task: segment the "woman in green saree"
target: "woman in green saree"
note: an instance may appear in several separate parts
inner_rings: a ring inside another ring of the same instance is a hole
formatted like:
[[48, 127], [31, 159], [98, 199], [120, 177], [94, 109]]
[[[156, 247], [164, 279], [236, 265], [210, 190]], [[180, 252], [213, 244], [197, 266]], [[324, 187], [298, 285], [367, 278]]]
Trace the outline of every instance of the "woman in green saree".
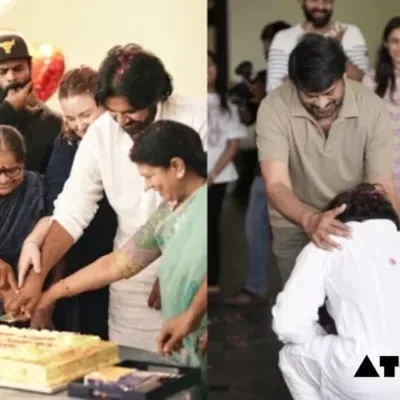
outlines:
[[[43, 294], [37, 309], [44, 310], [61, 298], [74, 296], [80, 293], [101, 288], [113, 282], [133, 276], [160, 257], [159, 276], [161, 299], [161, 311], [166, 321], [181, 319], [191, 325], [187, 336], [182, 339], [180, 352], [173, 352], [171, 356], [181, 364], [205, 369], [206, 361], [199, 348], [199, 339], [206, 330], [206, 300], [203, 300], [200, 312], [193, 312], [192, 307], [195, 303], [198, 292], [206, 283], [207, 259], [207, 190], [206, 179], [207, 175], [206, 156], [198, 133], [186, 125], [172, 121], [158, 121], [147, 127], [131, 151], [131, 160], [136, 163], [145, 182], [146, 190], [153, 189], [160, 193], [164, 201], [150, 218], [122, 248], [97, 260], [93, 263], [55, 284]], [[184, 314], [193, 316], [192, 320], [183, 318]]]

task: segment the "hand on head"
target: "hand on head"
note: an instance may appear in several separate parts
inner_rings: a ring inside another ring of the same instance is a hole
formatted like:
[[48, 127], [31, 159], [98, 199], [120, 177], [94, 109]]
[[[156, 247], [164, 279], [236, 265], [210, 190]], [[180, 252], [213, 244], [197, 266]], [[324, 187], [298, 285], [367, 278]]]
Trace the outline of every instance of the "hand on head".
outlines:
[[334, 249], [339, 249], [342, 247], [337, 243], [331, 239], [331, 235], [333, 235], [347, 238], [351, 238], [351, 229], [347, 225], [336, 219], [336, 217], [344, 212], [347, 206], [343, 205], [342, 206], [323, 212], [316, 213], [311, 213], [306, 216], [303, 222], [303, 228], [312, 242], [316, 244], [320, 248], [330, 251]]

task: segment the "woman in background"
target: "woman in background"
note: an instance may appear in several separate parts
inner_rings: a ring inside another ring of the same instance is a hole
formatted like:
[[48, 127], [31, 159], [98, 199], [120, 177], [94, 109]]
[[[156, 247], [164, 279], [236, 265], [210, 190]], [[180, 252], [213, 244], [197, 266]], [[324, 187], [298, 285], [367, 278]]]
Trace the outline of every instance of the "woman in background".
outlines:
[[[42, 179], [38, 173], [24, 170], [24, 163], [26, 149], [24, 139], [16, 129], [10, 126], [0, 125], [0, 243], [0, 297], [5, 301], [6, 294], [9, 289], [16, 289], [17, 264], [24, 241], [39, 220], [45, 214], [44, 187]], [[3, 314], [3, 308], [0, 304], [0, 314]]]
[[[78, 147], [88, 128], [105, 110], [97, 106], [94, 97], [98, 73], [89, 67], [82, 66], [67, 72], [60, 83], [59, 92], [59, 99], [65, 122], [64, 130], [55, 141], [52, 154], [45, 175], [47, 207], [48, 215], [51, 215], [54, 209], [54, 202], [57, 198], [69, 176]], [[56, 329], [74, 331], [86, 334], [94, 334], [106, 339], [108, 338], [108, 286], [101, 289], [59, 302], [53, 315], [53, 322]], [[95, 217], [83, 235], [65, 257], [63, 261], [63, 276], [67, 276], [104, 255], [112, 251], [117, 222], [115, 214], [105, 196], [99, 204], [99, 208]], [[20, 276], [19, 281], [21, 285], [24, 277], [31, 264], [38, 271], [40, 267], [40, 248], [49, 226], [50, 216], [41, 220], [25, 242], [20, 261]], [[41, 319], [32, 318], [32, 327], [42, 327], [51, 318]]]
[[390, 20], [384, 30], [381, 44], [379, 48], [375, 69], [364, 76], [363, 83], [374, 90], [376, 94], [385, 100], [393, 123], [394, 135], [394, 178], [397, 195], [400, 195], [400, 16], [396, 16]]
[[210, 50], [208, 56], [208, 150], [207, 154], [208, 182], [209, 187], [208, 192], [208, 284], [211, 291], [218, 290], [220, 269], [220, 217], [227, 186], [238, 179], [238, 175], [234, 165], [233, 160], [239, 148], [239, 139], [247, 137], [246, 127], [240, 123], [238, 112], [235, 106], [227, 101], [227, 89], [222, 78], [218, 74], [215, 56]]

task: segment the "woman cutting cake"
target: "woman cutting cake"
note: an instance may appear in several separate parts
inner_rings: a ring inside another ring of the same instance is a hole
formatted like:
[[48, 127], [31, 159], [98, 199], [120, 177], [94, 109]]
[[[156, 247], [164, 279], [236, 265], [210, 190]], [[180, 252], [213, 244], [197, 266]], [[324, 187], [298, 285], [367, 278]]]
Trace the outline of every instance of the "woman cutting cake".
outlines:
[[205, 367], [205, 361], [199, 350], [198, 342], [206, 327], [206, 300], [199, 303], [197, 293], [207, 293], [202, 290], [206, 284], [205, 280], [207, 264], [207, 217], [206, 154], [203, 149], [200, 137], [192, 128], [177, 122], [169, 121], [158, 121], [146, 128], [131, 152], [131, 160], [136, 163], [148, 189], [155, 189], [165, 200], [150, 218], [121, 249], [111, 253], [55, 284], [43, 295], [37, 309], [44, 310], [59, 299], [106, 286], [113, 282], [136, 275], [162, 255], [159, 274], [162, 307], [161, 311], [165, 320], [186, 316], [182, 319], [189, 327], [187, 336], [183, 340], [183, 350], [179, 354], [174, 353], [173, 357], [182, 364], [198, 367]]

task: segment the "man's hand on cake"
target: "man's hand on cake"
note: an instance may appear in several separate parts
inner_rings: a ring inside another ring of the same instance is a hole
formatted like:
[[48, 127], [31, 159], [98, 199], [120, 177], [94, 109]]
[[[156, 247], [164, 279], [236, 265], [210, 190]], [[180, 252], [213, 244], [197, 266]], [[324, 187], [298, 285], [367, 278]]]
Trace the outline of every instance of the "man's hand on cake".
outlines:
[[35, 241], [31, 240], [25, 241], [20, 255], [18, 269], [18, 287], [21, 288], [27, 275], [31, 268], [32, 268], [34, 272], [39, 273], [41, 272], [40, 263], [40, 259], [41, 255], [40, 251], [39, 246]]

